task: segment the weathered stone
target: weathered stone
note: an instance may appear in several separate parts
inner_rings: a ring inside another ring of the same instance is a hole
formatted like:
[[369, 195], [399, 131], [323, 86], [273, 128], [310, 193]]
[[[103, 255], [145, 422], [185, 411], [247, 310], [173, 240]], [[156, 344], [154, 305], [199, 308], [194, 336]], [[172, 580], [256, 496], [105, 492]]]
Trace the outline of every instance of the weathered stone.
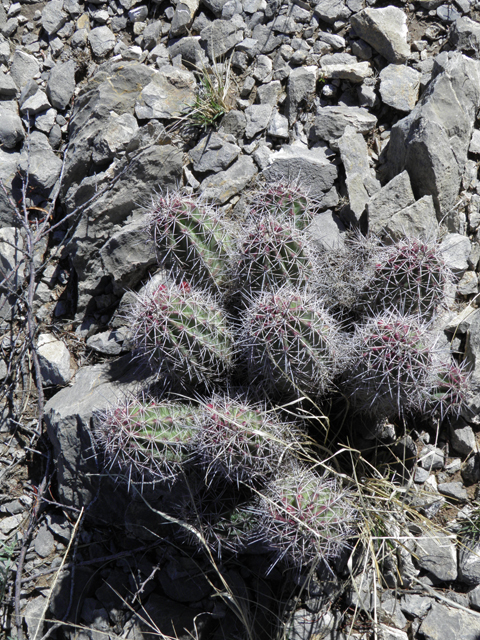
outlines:
[[28, 637], [31, 638], [42, 635], [43, 624], [42, 615], [45, 609], [47, 602], [47, 597], [40, 595], [30, 600], [29, 600], [23, 614], [28, 631]]
[[111, 116], [102, 129], [93, 141], [93, 146], [92, 161], [98, 164], [112, 159], [126, 149], [138, 129], [138, 124], [136, 119], [133, 115], [126, 113], [119, 116], [113, 112]]
[[337, 215], [330, 210], [324, 212], [317, 214], [308, 228], [308, 232], [314, 244], [318, 245], [321, 249], [334, 250], [341, 249], [344, 245], [344, 235], [347, 230]]
[[200, 34], [200, 42], [206, 49], [209, 59], [213, 62], [218, 60], [227, 53], [237, 44], [243, 40], [243, 30], [238, 28], [233, 22], [224, 20], [215, 20], [204, 28]]
[[406, 235], [413, 237], [435, 238], [439, 228], [432, 196], [424, 196], [424, 197], [396, 213], [385, 224], [385, 232], [391, 239], [395, 241]]
[[25, 270], [25, 260], [23, 252], [24, 248], [24, 241], [19, 229], [15, 227], [4, 227], [0, 229], [0, 291], [5, 292], [10, 291], [15, 292], [21, 285], [23, 281]]
[[33, 116], [50, 108], [51, 106], [46, 94], [42, 91], [38, 90], [32, 96], [27, 98], [25, 101], [21, 101], [20, 112], [23, 115], [28, 113], [29, 115]]
[[422, 449], [420, 458], [418, 464], [425, 469], [429, 470], [433, 470], [442, 469], [445, 463], [445, 455], [443, 451], [433, 445], [428, 444]]
[[341, 158], [345, 168], [346, 176], [346, 183], [349, 199], [349, 207], [354, 216], [355, 220], [359, 221], [367, 203], [372, 195], [380, 189], [380, 184], [376, 178], [369, 162], [368, 147], [361, 133], [356, 133], [354, 129], [347, 128], [346, 132], [338, 141], [338, 145]]
[[63, 9], [63, 0], [50, 0], [43, 9], [41, 19], [42, 26], [49, 36], [53, 36], [63, 27], [67, 20], [67, 16]]
[[468, 496], [467, 491], [461, 482], [451, 482], [447, 483], [442, 483], [438, 484], [438, 489], [439, 493], [443, 495], [456, 501], [463, 502], [468, 501]]
[[327, 23], [332, 24], [339, 20], [345, 20], [349, 18], [351, 14], [351, 12], [343, 0], [320, 0], [315, 6], [314, 13], [323, 21]]
[[55, 65], [50, 72], [47, 84], [47, 95], [53, 107], [60, 110], [64, 110], [69, 104], [73, 96], [75, 88], [75, 63], [72, 59], [67, 62]]
[[38, 73], [40, 69], [39, 64], [35, 57], [24, 52], [16, 48], [13, 58], [10, 70], [11, 75], [18, 89], [22, 89], [26, 83]]
[[164, 67], [161, 72], [156, 73], [149, 84], [142, 89], [135, 106], [135, 113], [138, 119], [165, 118], [179, 117], [187, 107], [194, 105], [196, 83], [193, 74], [189, 71], [172, 67]]
[[360, 133], [367, 133], [375, 128], [378, 119], [363, 108], [338, 105], [340, 106], [330, 106], [320, 107], [317, 111], [315, 121], [315, 133], [317, 137], [328, 142], [333, 149], [338, 149], [338, 139], [344, 134], [347, 127], [350, 126]]
[[407, 42], [408, 31], [406, 14], [399, 8], [392, 6], [378, 9], [367, 8], [352, 16], [351, 24], [356, 34], [370, 45], [390, 62], [395, 63], [404, 63], [410, 55], [410, 47]]
[[441, 241], [440, 249], [443, 259], [449, 268], [459, 277], [468, 269], [468, 259], [470, 255], [472, 246], [469, 238], [460, 234], [450, 233]]
[[168, 64], [168, 55], [173, 59], [178, 55], [182, 55], [182, 62], [188, 66], [192, 66], [195, 68], [202, 68], [206, 61], [205, 54], [200, 44], [200, 36], [182, 37], [168, 45], [168, 49], [163, 45], [159, 45], [151, 52], [151, 56], [155, 55], [157, 62], [157, 66], [164, 66]]
[[[57, 111], [51, 108], [39, 114], [35, 118], [35, 128], [43, 133], [48, 134], [51, 130], [54, 125], [56, 120]], [[51, 145], [50, 138], [49, 140]]]
[[395, 213], [413, 204], [415, 200], [411, 186], [410, 179], [407, 171], [404, 171], [396, 176], [370, 198], [367, 204], [368, 222], [369, 230], [376, 234], [382, 231], [387, 223]]
[[73, 374], [70, 363], [70, 353], [62, 341], [58, 340], [51, 334], [40, 334], [37, 343], [37, 349], [43, 381], [46, 386], [64, 385], [69, 382]]
[[433, 598], [416, 594], [407, 593], [401, 597], [400, 602], [401, 611], [412, 617], [424, 617], [435, 601]]
[[409, 172], [414, 192], [417, 198], [432, 194], [439, 219], [446, 217], [447, 224], [453, 224], [448, 216], [456, 204], [467, 157], [467, 153], [477, 110], [480, 105], [480, 70], [479, 63], [455, 52], [446, 64], [446, 70], [437, 75], [411, 113], [392, 127], [388, 153], [390, 173], [392, 177], [405, 169]]
[[0, 96], [8, 96], [6, 97], [16, 96], [18, 92], [18, 89], [13, 79], [10, 74], [6, 74], [2, 71], [0, 74]]
[[373, 69], [368, 61], [363, 62], [340, 64], [322, 64], [321, 71], [321, 76], [326, 79], [335, 79], [346, 80], [355, 83], [363, 82], [367, 78], [373, 76]]
[[287, 117], [275, 111], [268, 126], [267, 134], [271, 136], [288, 140], [290, 133], [288, 121]]
[[301, 142], [296, 142], [290, 145], [284, 145], [281, 150], [272, 154], [269, 159], [270, 164], [263, 172], [267, 180], [279, 180], [283, 179], [294, 180], [299, 178], [310, 187], [310, 195], [314, 197], [323, 196], [323, 192], [331, 189], [338, 174], [338, 168], [330, 162], [323, 148], [319, 147], [309, 148]]
[[475, 610], [478, 611], [480, 610], [480, 585], [478, 585], [468, 593], [469, 600], [470, 604], [470, 607]]
[[43, 524], [39, 529], [35, 538], [34, 543], [34, 547], [35, 551], [40, 557], [45, 558], [51, 554], [55, 548], [55, 544], [54, 537], [45, 524]]
[[22, 122], [19, 115], [9, 109], [1, 108], [0, 106], [0, 145], [6, 149], [13, 149], [24, 139], [25, 135]]
[[177, 3], [171, 25], [171, 29], [170, 33], [172, 37], [177, 37], [186, 34], [194, 19], [199, 5], [199, 0], [182, 0], [181, 2]]
[[28, 171], [30, 184], [38, 187], [48, 193], [56, 183], [60, 175], [62, 167], [62, 161], [53, 151], [46, 136], [37, 130], [30, 133], [28, 140], [28, 149], [24, 147], [20, 156], [19, 165], [19, 169], [23, 175]]
[[289, 75], [286, 108], [286, 115], [291, 126], [296, 122], [298, 109], [301, 103], [314, 94], [316, 85], [316, 74], [317, 72], [315, 67], [300, 67], [293, 70]]
[[468, 17], [464, 16], [457, 19], [452, 26], [449, 35], [450, 41], [455, 48], [469, 54], [473, 53], [473, 57], [478, 59], [480, 54], [480, 24], [476, 21], [472, 20]]
[[124, 346], [126, 335], [126, 331], [122, 329], [118, 329], [111, 331], [107, 331], [94, 335], [87, 339], [87, 346], [97, 352], [108, 355], [118, 355], [129, 350], [128, 341], [126, 342], [127, 346]]
[[88, 34], [88, 38], [93, 54], [98, 57], [102, 57], [105, 56], [113, 50], [115, 46], [116, 40], [114, 33], [106, 26], [103, 26], [92, 29]]
[[271, 58], [265, 55], [259, 55], [257, 58], [253, 75], [255, 79], [259, 82], [264, 83], [272, 81], [272, 70], [273, 64]]
[[247, 120], [245, 132], [245, 137], [249, 139], [252, 138], [262, 131], [267, 128], [272, 114], [273, 108], [271, 104], [262, 104], [258, 105], [251, 105], [246, 109], [245, 113]]
[[380, 94], [384, 103], [400, 111], [409, 112], [413, 109], [417, 101], [420, 86], [421, 74], [413, 68], [402, 65], [391, 64], [380, 71]]
[[233, 136], [225, 136], [218, 133], [211, 133], [201, 139], [202, 140], [188, 153], [193, 162], [193, 168], [195, 171], [202, 172], [212, 171], [216, 173], [226, 169], [235, 161], [240, 152], [240, 148], [235, 144]]
[[399, 629], [385, 625], [386, 624], [379, 624], [378, 636], [379, 640], [408, 640], [408, 636], [407, 633]]
[[460, 419], [450, 427], [450, 442], [452, 447], [459, 453], [466, 456], [478, 450], [475, 435], [472, 428], [461, 419]]
[[240, 156], [240, 158], [227, 170], [205, 179], [200, 186], [200, 190], [205, 197], [209, 199], [216, 200], [221, 204], [227, 202], [230, 198], [239, 193], [248, 185], [257, 172], [254, 161], [248, 156]]
[[480, 618], [463, 610], [443, 605], [444, 604], [434, 603], [419, 629], [425, 640], [446, 640], [446, 638], [455, 638], [455, 640], [477, 640], [480, 634]]

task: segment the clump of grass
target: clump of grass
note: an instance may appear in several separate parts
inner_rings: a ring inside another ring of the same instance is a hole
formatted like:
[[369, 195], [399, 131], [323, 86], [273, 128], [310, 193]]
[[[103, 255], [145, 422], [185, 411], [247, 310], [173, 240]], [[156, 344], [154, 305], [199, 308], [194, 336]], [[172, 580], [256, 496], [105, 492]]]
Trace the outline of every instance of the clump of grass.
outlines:
[[205, 129], [216, 125], [219, 119], [231, 109], [227, 98], [231, 88], [231, 60], [221, 65], [215, 62], [209, 67], [203, 66], [200, 72], [200, 79], [195, 100], [192, 106], [186, 114], [185, 118], [189, 124]]

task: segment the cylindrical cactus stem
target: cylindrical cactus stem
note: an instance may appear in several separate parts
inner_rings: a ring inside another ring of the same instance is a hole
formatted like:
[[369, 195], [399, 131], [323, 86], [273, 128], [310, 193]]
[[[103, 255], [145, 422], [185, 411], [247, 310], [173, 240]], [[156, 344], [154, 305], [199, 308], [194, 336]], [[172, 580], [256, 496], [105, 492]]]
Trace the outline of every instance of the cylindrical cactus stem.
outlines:
[[293, 451], [296, 436], [300, 434], [299, 429], [292, 424], [287, 424], [268, 414], [263, 406], [238, 399], [218, 395], [204, 402], [199, 418], [199, 454], [208, 477], [218, 475], [232, 483], [258, 486], [265, 483], [276, 471], [281, 461]]
[[316, 199], [309, 194], [309, 188], [297, 181], [290, 181], [285, 180], [276, 182], [268, 182], [258, 187], [255, 191], [250, 201], [250, 215], [262, 217], [269, 214], [275, 218], [281, 218], [289, 220], [295, 224], [297, 228], [302, 229], [308, 226], [319, 209], [319, 205]]
[[213, 206], [199, 202], [198, 198], [187, 196], [180, 191], [168, 191], [156, 195], [148, 211], [148, 226], [153, 237], [162, 263], [172, 262], [177, 274], [188, 279], [191, 284], [207, 286], [215, 290], [223, 290], [230, 282], [230, 261], [235, 244], [231, 226]]
[[339, 485], [335, 479], [318, 476], [311, 471], [298, 466], [285, 476], [277, 479], [260, 495], [259, 506], [262, 533], [265, 540], [277, 554], [279, 560], [298, 566], [332, 560], [348, 545], [348, 541], [354, 534], [356, 512], [347, 494]]
[[353, 373], [348, 382], [354, 404], [366, 411], [377, 416], [397, 416], [409, 412], [423, 410], [428, 403], [431, 384], [431, 374], [436, 358], [436, 349], [437, 337], [428, 324], [419, 320], [417, 316], [401, 315], [394, 309], [367, 320], [356, 328], [356, 361], [353, 367]]
[[294, 286], [306, 286], [315, 273], [315, 254], [313, 245], [306, 232], [299, 230], [295, 225], [295, 221], [272, 215], [265, 215], [259, 218], [254, 218], [239, 241], [239, 250], [235, 259], [236, 264], [235, 273], [238, 287], [248, 292], [278, 288], [285, 284], [290, 284]]
[[251, 377], [257, 384], [264, 385], [271, 395], [305, 395], [316, 398], [324, 394], [330, 387], [335, 376], [345, 369], [348, 359], [346, 344], [349, 338], [341, 332], [338, 322], [327, 312], [320, 300], [309, 296], [304, 290], [285, 287], [275, 292], [263, 293], [253, 299], [251, 306], [244, 312], [241, 342], [246, 352]]
[[441, 252], [440, 246], [437, 242], [406, 237], [388, 246], [378, 247], [373, 260], [371, 276], [362, 297], [361, 305], [367, 313], [393, 307], [406, 314], [417, 313], [427, 317], [432, 315], [445, 299], [446, 288], [453, 280], [453, 275], [446, 264]]
[[446, 358], [433, 368], [430, 380], [431, 385], [431, 389], [429, 401], [431, 412], [438, 412], [441, 418], [447, 415], [458, 416], [465, 405], [467, 401], [467, 396], [470, 386], [471, 371], [470, 373], [464, 364], [458, 364], [451, 358]]
[[193, 405], [167, 402], [159, 402], [137, 398], [126, 398], [96, 416], [95, 438], [111, 469], [117, 468], [129, 481], [154, 481], [173, 482], [188, 463], [194, 452], [194, 442], [198, 432], [195, 415], [199, 409]]
[[159, 375], [166, 374], [186, 387], [193, 385], [202, 385], [208, 388], [214, 387], [229, 371], [233, 355], [233, 339], [226, 314], [215, 298], [207, 292], [194, 290], [186, 282], [179, 285], [168, 283], [145, 288], [142, 293], [136, 295], [136, 301], [131, 310], [129, 319], [132, 330], [132, 342], [139, 356], [144, 356]]

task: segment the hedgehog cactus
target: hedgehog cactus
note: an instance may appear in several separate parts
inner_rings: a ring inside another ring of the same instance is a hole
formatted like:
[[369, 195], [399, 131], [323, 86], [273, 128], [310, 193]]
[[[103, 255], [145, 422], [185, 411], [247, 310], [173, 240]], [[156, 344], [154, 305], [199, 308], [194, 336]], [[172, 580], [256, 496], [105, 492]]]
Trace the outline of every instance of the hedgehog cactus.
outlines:
[[246, 231], [240, 243], [240, 250], [237, 256], [236, 279], [240, 288], [251, 290], [266, 290], [288, 284], [306, 286], [314, 274], [315, 256], [312, 245], [307, 234], [297, 228], [294, 221], [272, 215], [266, 215], [252, 221]]
[[260, 509], [261, 526], [265, 540], [277, 553], [279, 558], [295, 565], [310, 563], [318, 564], [320, 560], [330, 560], [338, 556], [339, 552], [347, 545], [348, 538], [352, 536], [356, 513], [345, 492], [341, 491], [336, 481], [330, 478], [320, 477], [308, 470], [297, 468], [292, 473], [273, 482], [260, 497]]
[[429, 401], [433, 411], [437, 411], [442, 418], [446, 415], [458, 415], [465, 404], [470, 382], [471, 375], [467, 372], [465, 366], [457, 364], [451, 357], [433, 367], [431, 374], [431, 389]]
[[104, 411], [97, 419], [97, 427], [94, 435], [109, 462], [110, 467], [119, 467], [126, 475], [129, 481], [149, 479], [156, 481], [174, 481], [192, 455], [192, 446], [197, 433], [195, 414], [197, 410], [190, 405], [165, 402], [145, 401], [136, 397], [120, 402]]
[[336, 374], [343, 370], [347, 360], [345, 345], [347, 338], [341, 333], [338, 323], [325, 309], [321, 301], [306, 294], [304, 290], [285, 287], [274, 293], [264, 293], [258, 296], [244, 314], [242, 342], [246, 350], [251, 377], [264, 384], [272, 395], [289, 393], [319, 397], [329, 388]]
[[306, 189], [298, 182], [278, 181], [280, 182], [267, 183], [256, 190], [251, 199], [251, 206], [250, 215], [262, 217], [267, 215], [276, 218], [283, 218], [291, 221], [300, 229], [305, 228], [311, 221], [319, 209], [318, 204], [315, 199], [308, 195], [308, 189]]
[[277, 468], [286, 449], [292, 446], [292, 437], [297, 431], [294, 427], [270, 418], [262, 407], [224, 396], [216, 396], [206, 402], [199, 417], [199, 452], [207, 474], [213, 473], [237, 484], [257, 485], [265, 482]]
[[427, 403], [430, 390], [430, 375], [436, 358], [435, 351], [436, 337], [426, 323], [422, 323], [416, 316], [399, 315], [395, 309], [368, 320], [362, 325], [357, 325], [356, 335], [357, 341], [357, 353], [353, 376], [348, 383], [352, 391], [352, 397], [355, 404], [370, 413], [381, 416], [400, 415], [407, 411], [422, 411]]
[[191, 284], [208, 286], [215, 292], [224, 288], [228, 284], [230, 272], [229, 267], [232, 250], [234, 246], [233, 238], [229, 226], [213, 207], [199, 202], [197, 198], [188, 197], [178, 190], [157, 195], [148, 213], [148, 226], [161, 257], [161, 263], [173, 262], [175, 273], [187, 278]]
[[405, 314], [418, 313], [428, 317], [437, 309], [444, 299], [446, 286], [452, 282], [452, 273], [445, 263], [437, 243], [425, 241], [413, 238], [403, 238], [394, 244], [377, 248], [373, 273], [364, 293], [363, 298], [363, 305], [367, 311], [375, 310], [388, 307], [394, 307]]
[[139, 355], [145, 357], [153, 368], [160, 374], [166, 373], [186, 387], [191, 384], [202, 385], [208, 388], [215, 385], [229, 370], [231, 364], [233, 351], [233, 340], [226, 314], [217, 302], [215, 298], [206, 292], [195, 291], [186, 282], [179, 285], [167, 283], [152, 287], [147, 286], [142, 294], [136, 294], [136, 304], [132, 307], [130, 315], [130, 324], [133, 336], [132, 340]]

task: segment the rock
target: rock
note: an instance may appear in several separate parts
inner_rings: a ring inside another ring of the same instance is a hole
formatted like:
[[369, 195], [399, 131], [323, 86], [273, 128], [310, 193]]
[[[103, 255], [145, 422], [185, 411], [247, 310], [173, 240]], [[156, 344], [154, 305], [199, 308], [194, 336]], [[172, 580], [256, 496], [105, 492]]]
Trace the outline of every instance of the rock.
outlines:
[[[47, 134], [50, 132], [56, 121], [57, 111], [51, 108], [39, 114], [35, 118], [35, 128], [43, 133]], [[49, 137], [49, 141], [51, 145], [51, 142]]]
[[464, 502], [468, 500], [468, 496], [467, 492], [465, 488], [461, 482], [450, 482], [448, 483], [442, 483], [438, 484], [438, 489], [439, 493], [447, 497], [460, 502]]
[[400, 598], [400, 609], [406, 614], [412, 617], [424, 617], [435, 601], [434, 598], [412, 593], [407, 593]]
[[200, 44], [204, 47], [211, 62], [217, 61], [230, 51], [237, 44], [243, 40], [243, 30], [239, 29], [232, 21], [221, 20], [215, 20], [203, 29], [200, 34]]
[[165, 565], [159, 577], [159, 581], [166, 596], [177, 602], [194, 602], [202, 600], [210, 594], [212, 588], [204, 573], [198, 571], [198, 564], [194, 559], [186, 557], [174, 557]]
[[97, 57], [102, 57], [113, 51], [116, 43], [116, 39], [114, 33], [106, 26], [101, 26], [90, 31], [88, 35], [88, 40], [93, 53]]
[[456, 289], [458, 294], [464, 296], [469, 296], [478, 293], [479, 288], [478, 277], [476, 273], [471, 271], [466, 271], [458, 283]]
[[292, 616], [288, 628], [286, 637], [290, 640], [305, 640], [308, 638], [323, 638], [330, 640], [345, 640], [346, 637], [339, 629], [341, 622], [338, 612], [327, 611], [323, 611], [319, 613], [313, 613], [305, 609], [298, 609]]
[[138, 124], [136, 118], [127, 112], [119, 116], [113, 112], [111, 116], [94, 140], [92, 158], [93, 162], [99, 164], [103, 162], [111, 160], [125, 151], [134, 136], [138, 130]]
[[284, 145], [281, 150], [272, 154], [269, 159], [270, 165], [262, 172], [267, 180], [276, 181], [283, 179], [291, 180], [299, 178], [310, 187], [310, 197], [322, 197], [324, 192], [330, 190], [333, 186], [338, 174], [338, 168], [330, 162], [323, 148], [314, 146], [310, 149], [302, 143], [297, 141], [290, 145]]
[[47, 597], [40, 595], [28, 601], [28, 602], [23, 613], [28, 632], [28, 637], [30, 638], [41, 637], [44, 624], [42, 618], [47, 602]]
[[7, 109], [0, 107], [0, 145], [6, 149], [14, 149], [18, 144], [24, 140], [25, 134], [22, 122], [19, 115], [9, 109]]
[[126, 331], [123, 329], [117, 329], [112, 331], [107, 331], [94, 335], [87, 339], [87, 346], [97, 352], [108, 355], [118, 355], [129, 350], [128, 346], [124, 346], [124, 342], [126, 337]]
[[253, 73], [253, 77], [259, 82], [264, 83], [272, 81], [272, 68], [273, 64], [271, 59], [267, 56], [261, 55], [257, 57], [255, 68]]
[[468, 268], [468, 259], [470, 255], [472, 246], [469, 238], [460, 234], [450, 233], [442, 241], [440, 247], [441, 254], [447, 266], [452, 270], [454, 274], [460, 277]]
[[47, 84], [47, 95], [53, 107], [59, 110], [64, 110], [69, 104], [73, 96], [75, 88], [75, 62], [72, 60], [55, 65], [50, 72]]
[[321, 0], [315, 5], [314, 14], [323, 21], [329, 24], [333, 24], [340, 20], [345, 20], [349, 18], [351, 14], [351, 12], [343, 0]]
[[28, 171], [30, 184], [38, 187], [48, 193], [56, 183], [60, 175], [62, 167], [62, 161], [53, 151], [46, 136], [42, 133], [37, 131], [32, 131], [28, 137], [29, 148], [23, 147], [19, 162], [19, 170], [24, 174]]
[[138, 119], [165, 118], [179, 117], [185, 109], [194, 105], [196, 82], [192, 73], [186, 70], [169, 67], [164, 67], [161, 72], [155, 73], [150, 82], [142, 90], [135, 105], [135, 113]]
[[390, 627], [384, 624], [380, 624], [379, 629], [378, 636], [379, 640], [408, 640], [408, 636], [406, 632], [393, 627]]
[[181, 2], [177, 3], [171, 25], [170, 35], [173, 37], [177, 37], [181, 35], [186, 34], [194, 19], [199, 5], [199, 0], [182, 0]]
[[217, 200], [221, 204], [227, 202], [230, 198], [239, 193], [248, 185], [257, 172], [254, 162], [249, 156], [242, 155], [230, 168], [204, 180], [201, 185], [200, 190], [207, 199]]
[[380, 72], [380, 94], [384, 103], [400, 111], [409, 112], [413, 109], [417, 101], [420, 86], [421, 74], [416, 70], [406, 66], [394, 64], [390, 64]]
[[[480, 104], [480, 70], [479, 63], [455, 52], [447, 61], [446, 70], [437, 75], [411, 113], [392, 127], [388, 153], [388, 162], [391, 178], [405, 169], [409, 172], [413, 190], [417, 199], [425, 195], [433, 195], [438, 219], [444, 218], [456, 204], [466, 161], [468, 149], [475, 119], [475, 114]], [[454, 224], [447, 215], [446, 223]]]
[[438, 17], [441, 21], [449, 23], [454, 22], [461, 18], [461, 14], [451, 5], [443, 4], [437, 8], [436, 13]]
[[392, 6], [378, 9], [367, 8], [353, 15], [351, 19], [351, 24], [356, 34], [370, 45], [379, 53], [385, 57], [388, 62], [399, 64], [404, 63], [410, 55], [410, 47], [407, 42], [408, 31], [406, 14], [399, 8]]
[[422, 633], [425, 640], [446, 640], [446, 638], [455, 638], [455, 640], [475, 640], [479, 637], [480, 631], [480, 618], [477, 616], [456, 608], [446, 606], [438, 603], [434, 603], [420, 627], [418, 632]]
[[[20, 155], [18, 152], [3, 150], [0, 145], [0, 178], [8, 193], [11, 193], [15, 178], [17, 177], [18, 163]], [[0, 227], [18, 225], [18, 220], [11, 203], [4, 191], [0, 188]], [[0, 124], [2, 122], [0, 110]], [[0, 129], [1, 132], [1, 124]]]
[[0, 35], [0, 64], [9, 64], [10, 58], [10, 47], [9, 40]]
[[246, 127], [246, 117], [243, 111], [235, 110], [231, 110], [223, 116], [219, 130], [219, 134], [228, 135], [233, 135], [236, 139], [242, 138]]
[[395, 177], [382, 188], [372, 195], [367, 204], [368, 222], [369, 231], [378, 234], [383, 230], [386, 224], [395, 213], [413, 204], [415, 200], [411, 186], [410, 179], [407, 171], [404, 171]]
[[5, 96], [9, 97], [16, 96], [18, 92], [17, 87], [13, 79], [10, 74], [6, 74], [2, 71], [0, 74], [0, 96]]
[[162, 28], [163, 24], [161, 20], [157, 20], [147, 25], [142, 34], [142, 46], [144, 50], [151, 51], [156, 47], [161, 37], [162, 33]]
[[472, 428], [461, 419], [458, 420], [458, 421], [450, 426], [450, 444], [456, 451], [462, 455], [468, 456], [473, 452], [477, 452], [478, 449], [474, 432]]
[[200, 142], [188, 153], [193, 162], [193, 168], [195, 171], [202, 172], [212, 171], [217, 173], [228, 168], [237, 158], [240, 152], [240, 148], [235, 144], [233, 136], [226, 136], [215, 132], [209, 134], [200, 140]]
[[[151, 52], [152, 56], [156, 51], [155, 55], [160, 54], [157, 58], [157, 66], [159, 66], [159, 59], [163, 62], [162, 66], [168, 65], [168, 58], [169, 54], [172, 59], [181, 54], [183, 64], [187, 63], [187, 66], [191, 65], [195, 68], [201, 68], [203, 63], [205, 65], [205, 54], [200, 44], [200, 36], [193, 36], [191, 37], [184, 37], [176, 41], [171, 44], [169, 43], [168, 49], [158, 49], [158, 46]], [[166, 60], [162, 60], [166, 55]]]
[[382, 595], [380, 610], [380, 617], [383, 623], [390, 624], [399, 629], [404, 628], [408, 622], [401, 610], [398, 597], [394, 596], [388, 592]]
[[70, 353], [62, 341], [58, 340], [51, 334], [40, 334], [37, 343], [37, 349], [43, 381], [46, 386], [64, 385], [68, 383], [72, 377], [72, 373], [70, 362]]
[[405, 235], [412, 237], [423, 237], [431, 240], [437, 236], [439, 225], [437, 221], [435, 209], [432, 196], [424, 196], [424, 197], [398, 212], [393, 215], [385, 225], [384, 229], [386, 234], [395, 242]]
[[470, 607], [475, 610], [478, 611], [480, 610], [480, 585], [470, 591], [468, 594], [469, 599]]
[[267, 54], [271, 52], [282, 44], [282, 38], [273, 34], [269, 25], [257, 24], [252, 31], [252, 41], [254, 41], [254, 46], [250, 51], [252, 56], [262, 53]]
[[357, 107], [341, 106], [329, 106], [321, 107], [316, 111], [315, 126], [315, 133], [317, 137], [328, 142], [331, 148], [338, 149], [338, 140], [345, 132], [347, 126], [351, 126], [359, 133], [367, 133], [373, 130], [377, 122], [377, 118], [365, 109]]
[[280, 138], [288, 140], [290, 134], [289, 129], [288, 118], [279, 113], [275, 111], [272, 117], [271, 117], [267, 131], [267, 134], [273, 137]]
[[24, 241], [19, 229], [15, 227], [4, 227], [0, 229], [0, 292], [4, 293], [8, 291], [12, 292], [16, 292], [23, 282], [25, 270], [24, 256], [23, 252], [24, 246]]
[[46, 94], [42, 91], [38, 90], [30, 97], [29, 97], [24, 101], [20, 100], [20, 113], [23, 115], [29, 114], [31, 117], [50, 108], [51, 106]]
[[354, 129], [347, 128], [346, 132], [338, 141], [338, 145], [341, 158], [345, 168], [346, 176], [346, 183], [349, 200], [349, 207], [354, 216], [355, 220], [358, 222], [371, 195], [380, 189], [380, 184], [376, 178], [373, 171], [370, 167], [368, 151], [367, 145], [361, 133], [356, 133]]
[[373, 76], [373, 70], [369, 62], [365, 61], [363, 62], [344, 64], [334, 64], [322, 65], [321, 70], [321, 76], [325, 79], [333, 79], [346, 80], [353, 83], [358, 83], [362, 82], [367, 78]]
[[54, 551], [55, 547], [55, 543], [54, 538], [52, 534], [47, 527], [46, 524], [42, 524], [39, 529], [36, 536], [35, 535], [34, 546], [35, 552], [42, 558], [46, 558]]
[[316, 67], [306, 66], [293, 69], [288, 78], [288, 86], [286, 106], [286, 115], [288, 118], [290, 126], [292, 126], [296, 120], [299, 106], [308, 98], [312, 96], [315, 92], [316, 84]]
[[45, 6], [42, 11], [41, 20], [42, 27], [50, 37], [56, 34], [65, 24], [67, 20], [67, 16], [63, 9], [63, 0], [50, 0]]
[[344, 245], [344, 235], [347, 230], [337, 215], [330, 210], [328, 210], [316, 215], [308, 228], [308, 232], [313, 242], [322, 249], [333, 250], [341, 249]]
[[430, 471], [432, 470], [443, 469], [445, 462], [445, 455], [443, 451], [433, 445], [428, 444], [422, 449], [420, 458], [418, 463], [421, 467]]
[[457, 19], [452, 26], [449, 35], [449, 39], [452, 45], [458, 50], [464, 51], [468, 54], [473, 53], [472, 57], [479, 58], [480, 52], [480, 27], [479, 23], [465, 16]]
[[24, 52], [16, 48], [13, 58], [10, 70], [11, 75], [18, 89], [22, 89], [26, 83], [39, 73], [40, 67], [35, 57]]
[[267, 128], [272, 114], [273, 108], [271, 104], [261, 104], [257, 105], [251, 105], [246, 109], [245, 114], [247, 120], [245, 132], [245, 136], [248, 140], [252, 138], [262, 131]]

